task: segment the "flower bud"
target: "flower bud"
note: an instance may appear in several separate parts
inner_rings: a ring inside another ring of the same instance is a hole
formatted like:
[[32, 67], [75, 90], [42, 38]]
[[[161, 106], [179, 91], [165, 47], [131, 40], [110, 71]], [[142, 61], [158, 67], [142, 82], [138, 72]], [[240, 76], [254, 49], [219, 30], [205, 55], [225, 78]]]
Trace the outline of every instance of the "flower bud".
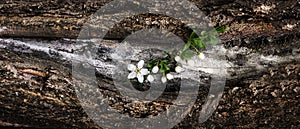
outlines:
[[177, 56], [175, 58], [176, 63], [177, 62], [181, 61], [181, 57]]
[[175, 70], [177, 73], [180, 73], [185, 70], [181, 67], [179, 66], [177, 66], [176, 65]]
[[205, 55], [203, 53], [199, 53], [198, 56], [198, 58], [202, 60], [205, 59]]
[[154, 81], [154, 77], [152, 75], [148, 75], [147, 78], [147, 79], [149, 82], [153, 82]]
[[171, 80], [175, 77], [171, 74], [169, 72], [166, 76], [166, 78], [169, 80]]
[[152, 70], [153, 73], [157, 73], [159, 70], [158, 66], [154, 66]]
[[163, 82], [161, 83], [166, 83], [167, 81], [167, 80], [166, 76], [162, 76], [161, 81]]

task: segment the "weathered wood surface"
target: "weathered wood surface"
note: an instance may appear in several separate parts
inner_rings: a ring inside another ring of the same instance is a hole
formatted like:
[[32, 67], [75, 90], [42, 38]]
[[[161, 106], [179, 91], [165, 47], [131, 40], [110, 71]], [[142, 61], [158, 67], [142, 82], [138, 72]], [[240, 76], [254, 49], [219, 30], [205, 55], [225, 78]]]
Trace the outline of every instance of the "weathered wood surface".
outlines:
[[[63, 40], [53, 41], [49, 43], [47, 40], [33, 41], [22, 39], [18, 40], [8, 39], [1, 39], [1, 47], [1, 73], [1, 112], [3, 112], [1, 118], [5, 125], [28, 127], [73, 128], [87, 128], [98, 127], [88, 117], [84, 112], [81, 106], [89, 107], [89, 104], [82, 103], [80, 104], [75, 94], [72, 80], [70, 59], [64, 53], [75, 54], [69, 50], [73, 47], [64, 46], [73, 42]], [[231, 75], [227, 77], [227, 81], [224, 94], [216, 112], [208, 121], [202, 124], [197, 124], [197, 117], [200, 107], [194, 108], [192, 114], [175, 127], [179, 128], [186, 127], [256, 127], [260, 126], [271, 127], [298, 127], [298, 122], [297, 118], [299, 103], [299, 54], [299, 41], [298, 36], [292, 36], [284, 44], [285, 48], [275, 45], [276, 53], [269, 53], [269, 47], [278, 43], [276, 39], [273, 44], [264, 43], [260, 50], [252, 49], [248, 47], [228, 47], [227, 51], [231, 53], [245, 49], [249, 49], [244, 53], [240, 52], [236, 54], [228, 55], [228, 61], [234, 65], [227, 68]], [[125, 100], [116, 93], [109, 78], [110, 73], [99, 71], [99, 90], [109, 98], [112, 102], [112, 106], [122, 111], [123, 107], [129, 110], [128, 115], [139, 117], [139, 104], [133, 106], [133, 102]], [[154, 102], [153, 107], [145, 107], [149, 113], [164, 111], [162, 107], [168, 107], [166, 101]], [[203, 87], [199, 92], [199, 97], [195, 105], [200, 105], [207, 94], [207, 87]], [[104, 42], [104, 46], [103, 50], [109, 50], [111, 42]], [[35, 49], [39, 46], [48, 48], [50, 49]], [[25, 70], [37, 71], [34, 73], [29, 73]], [[252, 64], [250, 62], [254, 59], [258, 61]], [[57, 47], [62, 43], [64, 47]], [[166, 98], [173, 96], [165, 95]]]
[[[257, 127], [274, 128], [299, 128], [299, 84], [300, 69], [299, 54], [299, 36], [299, 1], [262, 1], [258, 2], [238, 1], [226, 1], [214, 0], [212, 1], [192, 1], [212, 20], [213, 24], [228, 25], [227, 32], [220, 36], [226, 49], [227, 61], [232, 65], [227, 68], [230, 74], [227, 78], [224, 94], [216, 111], [208, 121], [199, 125], [197, 121], [201, 107], [197, 106], [202, 104], [207, 93], [207, 87], [201, 89], [193, 111], [181, 122], [174, 128], [212, 128], [217, 127], [226, 128], [253, 128]], [[79, 1], [75, 2], [65, 1], [38, 1], [29, 0], [25, 1], [0, 1], [0, 49], [1, 53], [0, 58], [0, 114], [1, 126], [47, 128], [99, 128], [84, 112], [81, 106], [89, 107], [89, 104], [79, 103], [75, 93], [71, 72], [71, 66], [70, 57], [78, 48], [73, 40], [21, 39], [16, 37], [67, 38], [76, 38], [83, 24], [91, 14], [110, 1]], [[110, 105], [120, 110], [129, 109], [124, 114], [139, 117], [141, 104], [134, 105], [134, 102], [126, 101], [113, 90], [111, 79], [105, 71], [99, 71], [99, 90], [112, 100]], [[122, 39], [131, 32], [143, 28], [148, 28], [145, 19], [148, 15], [141, 15], [124, 21], [130, 26], [138, 26], [132, 27], [117, 26], [106, 38], [111, 39]], [[146, 112], [154, 113], [165, 111], [170, 104], [162, 101], [152, 103], [152, 106], [146, 107]], [[167, 29], [180, 35], [186, 35], [185, 30], [177, 22]], [[117, 41], [106, 41], [103, 45], [104, 54], [114, 46], [118, 45]], [[148, 20], [152, 21], [162, 18], [159, 16], [151, 16]], [[133, 23], [137, 17], [141, 23]], [[120, 99], [122, 103], [117, 103]]]
[[[53, 38], [57, 37], [70, 38], [75, 38], [77, 37], [82, 26], [87, 21], [89, 17], [104, 5], [109, 3], [110, 0], [93, 1], [81, 0], [74, 2], [68, 0], [64, 1], [58, 0], [50, 0], [46, 1], [38, 0], [31, 0], [21, 1], [0, 1], [0, 36], [15, 37], [40, 37]], [[228, 26], [228, 32], [232, 32], [230, 35], [222, 37], [225, 40], [237, 39], [251, 35], [268, 34], [277, 34], [287, 30], [294, 31], [299, 31], [299, 2], [295, 0], [284, 1], [266, 0], [255, 2], [245, 1], [243, 0], [231, 1], [211, 0], [213, 1], [191, 0], [202, 11], [207, 15], [213, 25], [219, 24]], [[116, 26], [112, 32], [108, 34], [106, 38], [110, 38], [114, 39], [118, 38], [122, 39], [131, 32], [151, 26], [152, 27], [164, 28], [172, 32], [176, 32], [180, 35], [184, 35], [186, 30], [183, 30], [180, 22], [173, 19], [162, 16], [150, 16], [146, 14], [128, 18]], [[161, 20], [155, 24], [148, 24], [159, 19]], [[167, 5], [162, 3], [159, 7]]]

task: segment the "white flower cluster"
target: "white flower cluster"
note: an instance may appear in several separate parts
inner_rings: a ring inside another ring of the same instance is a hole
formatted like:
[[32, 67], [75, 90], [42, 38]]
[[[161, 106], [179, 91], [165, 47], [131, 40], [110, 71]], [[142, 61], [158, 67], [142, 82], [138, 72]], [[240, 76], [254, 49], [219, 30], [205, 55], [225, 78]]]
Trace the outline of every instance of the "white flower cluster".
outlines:
[[[164, 84], [167, 80], [170, 80], [174, 78], [172, 74], [168, 73], [169, 74], [163, 74], [162, 78], [161, 79], [161, 80]], [[158, 73], [159, 69], [159, 67], [158, 66], [154, 66], [152, 69], [152, 73], [156, 73], [154, 74]]]
[[[144, 68], [143, 69], [144, 64], [144, 60], [140, 60], [136, 66], [133, 64], [129, 64], [127, 67], [127, 68], [130, 72], [128, 76], [128, 79], [132, 79], [137, 78], [140, 83], [142, 83], [145, 81], [144, 76], [147, 76], [147, 81], [152, 82], [154, 81], [154, 78], [152, 74], [150, 73], [155, 74], [159, 72], [159, 68], [157, 65], [152, 68], [151, 73], [148, 69]], [[171, 73], [167, 73], [166, 75], [164, 72], [161, 78], [161, 81], [166, 84], [167, 80], [171, 80], [175, 78], [174, 77]], [[180, 73], [184, 71], [184, 70], [185, 69], [180, 66], [176, 66], [175, 68], [175, 72], [178, 73]], [[189, 60], [187, 60], [187, 64], [193, 66], [195, 62], [191, 59]], [[203, 53], [201, 53], [197, 55], [199, 59], [204, 59], [205, 57]], [[178, 63], [182, 61], [181, 57], [177, 56], [176, 55], [175, 60]]]
[[[132, 79], [137, 78], [140, 83], [143, 83], [144, 81], [144, 76], [148, 75], [147, 76], [147, 80], [150, 82], [153, 82], [154, 81], [154, 77], [152, 76], [150, 71], [147, 69], [143, 68], [144, 64], [144, 60], [140, 60], [137, 65], [136, 67], [134, 64], [129, 64], [127, 67], [127, 68], [130, 72], [128, 76], [128, 79]], [[166, 74], [165, 76], [165, 73], [162, 77], [161, 80], [164, 84], [167, 80], [170, 80], [174, 78], [170, 73]], [[152, 73], [156, 74], [157, 72], [158, 74], [159, 69], [159, 68], [160, 67], [156, 66], [152, 68]]]

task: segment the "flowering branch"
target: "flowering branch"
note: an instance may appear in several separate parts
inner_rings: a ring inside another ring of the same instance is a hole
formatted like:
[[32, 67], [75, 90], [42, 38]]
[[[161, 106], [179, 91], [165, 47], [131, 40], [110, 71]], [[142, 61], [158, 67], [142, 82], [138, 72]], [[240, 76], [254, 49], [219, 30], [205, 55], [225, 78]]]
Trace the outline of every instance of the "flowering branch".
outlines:
[[132, 79], [137, 78], [139, 83], [143, 83], [144, 81], [144, 76], [147, 76], [147, 79], [145, 81], [151, 82], [155, 81], [153, 75], [156, 74], [161, 73], [162, 75], [161, 79], [160, 79], [162, 83], [166, 83], [168, 79], [169, 80], [171, 80], [175, 77], [170, 73], [173, 72], [180, 73], [184, 71], [184, 70], [179, 64], [180, 61], [186, 61], [188, 65], [194, 65], [194, 61], [190, 59], [196, 55], [200, 60], [201, 60], [205, 59], [205, 55], [199, 50], [205, 48], [207, 45], [214, 44], [218, 43], [218, 40], [216, 36], [217, 33], [222, 33], [225, 31], [225, 27], [220, 27], [215, 29], [217, 30], [215, 31], [208, 31], [210, 32], [202, 31], [200, 35], [201, 36], [197, 36], [196, 31], [193, 31], [190, 36], [187, 42], [181, 50], [175, 55], [174, 56], [168, 52], [164, 53], [168, 54], [167, 58], [153, 60], [148, 63], [147, 64], [147, 69], [143, 68], [144, 66], [144, 60], [140, 60], [137, 65], [137, 68], [135, 65], [131, 64], [128, 65], [128, 69], [131, 73], [128, 75], [128, 79]]

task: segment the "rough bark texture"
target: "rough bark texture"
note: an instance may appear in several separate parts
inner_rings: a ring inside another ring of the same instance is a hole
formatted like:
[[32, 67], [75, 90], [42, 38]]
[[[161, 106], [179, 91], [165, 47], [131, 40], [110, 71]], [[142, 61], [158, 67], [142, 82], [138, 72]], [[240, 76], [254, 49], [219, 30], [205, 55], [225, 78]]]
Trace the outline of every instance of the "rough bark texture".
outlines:
[[[228, 74], [224, 94], [216, 111], [206, 123], [198, 123], [199, 112], [203, 103], [208, 92], [208, 87], [199, 88], [199, 96], [190, 114], [174, 128], [255, 128], [259, 127], [268, 128], [299, 128], [299, 118], [300, 68], [299, 11], [300, 2], [296, 1], [275, 1], [271, 0], [254, 2], [244, 1], [233, 1], [213, 0], [209, 1], [193, 1], [211, 20], [213, 24], [227, 25], [227, 31], [219, 36], [227, 52], [226, 59], [233, 66], [228, 68]], [[79, 103], [74, 90], [74, 83], [72, 79], [71, 59], [66, 56], [81, 48], [74, 47], [75, 41], [66, 39], [49, 39], [53, 38], [76, 38], [82, 26], [91, 14], [110, 1], [92, 1], [80, 0], [75, 2], [56, 0], [35, 0], [21, 1], [0, 1], [0, 8], [0, 99], [0, 126], [7, 127], [60, 128], [100, 128], [86, 114], [81, 106], [92, 108], [94, 106], [84, 102]], [[154, 27], [166, 29], [182, 37], [186, 37], [189, 31], [180, 22], [165, 16], [145, 14], [128, 18], [118, 25], [106, 36], [107, 40], [100, 45], [100, 61], [110, 64], [106, 55], [113, 48], [119, 44], [117, 40], [123, 39], [132, 32], [140, 29]], [[141, 117], [149, 115], [155, 115], [160, 112], [166, 111], [171, 106], [177, 106], [167, 102], [172, 99], [176, 96], [171, 86], [163, 96], [161, 100], [146, 104], [128, 101], [118, 94], [114, 88], [108, 72], [99, 70], [98, 77], [99, 91], [109, 98], [110, 105], [123, 113], [133, 117]], [[157, 21], [161, 19], [170, 21], [168, 25], [161, 21], [156, 24], [147, 24], [147, 21]]]
[[[0, 16], [1, 22], [0, 36], [17, 37], [40, 37], [53, 38], [57, 37], [70, 38], [75, 38], [77, 37], [82, 25], [87, 21], [89, 17], [104, 5], [111, 2], [107, 0], [103, 1], [92, 1], [80, 0], [76, 2], [56, 0], [42, 1], [37, 0], [33, 1], [30, 0], [26, 1], [2, 1], [0, 4], [1, 12]], [[245, 1], [228, 1], [215, 0], [211, 1], [191, 1], [206, 14], [211, 21], [213, 25], [219, 24], [228, 26], [228, 32], [232, 32], [230, 36], [225, 38], [229, 40], [233, 37], [237, 39], [250, 35], [269, 34], [275, 34], [286, 30], [297, 31], [299, 28], [299, 2], [295, 0], [285, 1], [274, 1], [270, 0], [253, 2]], [[160, 18], [158, 17], [149, 17], [144, 15], [130, 18], [116, 26], [115, 30], [111, 30], [117, 33], [111, 33], [107, 35], [107, 38], [122, 38], [129, 33], [138, 29], [142, 29], [148, 26], [160, 26], [170, 31], [174, 30], [181, 31], [181, 35], [185, 31], [180, 29], [183, 25], [175, 21], [168, 24], [165, 22], [159, 22], [151, 25], [146, 21], [154, 21]], [[139, 22], [135, 20], [139, 18]], [[161, 6], [166, 6], [162, 4]]]

